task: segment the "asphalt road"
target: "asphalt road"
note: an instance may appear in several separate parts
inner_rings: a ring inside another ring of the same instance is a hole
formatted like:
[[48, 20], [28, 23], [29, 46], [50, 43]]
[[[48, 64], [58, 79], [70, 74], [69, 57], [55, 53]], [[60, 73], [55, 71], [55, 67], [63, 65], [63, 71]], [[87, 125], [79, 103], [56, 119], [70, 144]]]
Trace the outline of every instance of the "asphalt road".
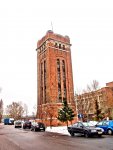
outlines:
[[77, 135], [73, 137], [56, 133], [48, 132], [33, 132], [28, 129], [25, 130], [21, 129], [15, 129], [14, 126], [10, 125], [7, 125], [0, 128], [0, 150], [83, 150], [113, 150], [113, 136], [104, 135], [102, 138], [96, 138], [98, 137], [90, 138], [85, 138], [78, 135]]

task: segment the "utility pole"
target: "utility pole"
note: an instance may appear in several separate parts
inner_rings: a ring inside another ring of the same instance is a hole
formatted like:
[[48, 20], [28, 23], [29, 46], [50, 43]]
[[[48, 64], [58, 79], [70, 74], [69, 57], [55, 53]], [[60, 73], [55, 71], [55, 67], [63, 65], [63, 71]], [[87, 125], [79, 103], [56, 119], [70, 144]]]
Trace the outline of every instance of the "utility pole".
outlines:
[[77, 122], [78, 120], [78, 104], [77, 99], [78, 101], [77, 96], [78, 96], [75, 92], [75, 102], [77, 115]]

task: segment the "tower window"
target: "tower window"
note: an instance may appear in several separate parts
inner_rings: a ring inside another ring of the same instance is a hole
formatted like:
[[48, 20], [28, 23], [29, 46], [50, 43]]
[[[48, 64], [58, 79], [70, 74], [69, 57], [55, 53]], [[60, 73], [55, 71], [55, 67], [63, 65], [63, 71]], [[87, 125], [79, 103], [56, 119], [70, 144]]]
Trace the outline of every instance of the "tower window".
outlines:
[[62, 101], [61, 90], [61, 79], [60, 66], [60, 61], [61, 60], [57, 59], [57, 71], [58, 85], [58, 101], [61, 102]]
[[62, 69], [65, 74], [65, 63], [63, 59], [62, 61]]
[[46, 61], [44, 59], [44, 103], [46, 103]]
[[56, 43], [55, 42], [55, 47], [58, 48], [58, 44]]
[[65, 45], [63, 45], [63, 50], [65, 50]]
[[61, 44], [59, 44], [59, 49], [61, 49]]
[[61, 60], [57, 59], [57, 68], [60, 68], [60, 61]]
[[65, 66], [65, 62], [66, 61], [62, 60], [62, 74], [63, 84], [64, 94], [64, 98], [66, 98], [66, 77]]

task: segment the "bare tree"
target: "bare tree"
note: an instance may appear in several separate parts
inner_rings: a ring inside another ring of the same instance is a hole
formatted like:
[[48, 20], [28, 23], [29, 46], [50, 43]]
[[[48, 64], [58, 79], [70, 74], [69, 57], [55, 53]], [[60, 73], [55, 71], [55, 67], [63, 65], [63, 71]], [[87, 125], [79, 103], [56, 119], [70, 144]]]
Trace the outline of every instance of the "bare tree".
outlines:
[[33, 107], [33, 111], [34, 109], [33, 113], [36, 117], [37, 109], [37, 107], [36, 103]]
[[0, 124], [1, 122], [1, 121], [3, 113], [3, 102], [1, 98], [0, 103]]
[[27, 104], [24, 104], [23, 109], [24, 107], [24, 113], [27, 118], [28, 115], [28, 111], [29, 113]]
[[32, 114], [35, 120], [36, 117], [37, 111], [37, 105], [34, 105], [33, 108]]
[[89, 94], [91, 97], [92, 103], [95, 109], [95, 119], [98, 120], [99, 120], [101, 113], [101, 109], [99, 108], [98, 97], [98, 96], [99, 82], [96, 80], [92, 80], [94, 81], [90, 84], [92, 85], [87, 85], [87, 90]]
[[99, 88], [99, 82], [97, 80], [93, 80], [91, 84], [89, 85], [88, 83], [86, 91], [89, 92], [93, 92], [98, 90]]
[[101, 111], [98, 104], [98, 96], [99, 82], [95, 80], [92, 80], [94, 81], [90, 84], [88, 84], [86, 89], [84, 90], [83, 90], [82, 94], [78, 95], [77, 96], [77, 103], [78, 113], [84, 114], [85, 118], [86, 116], [88, 121], [89, 118], [89, 116], [91, 113], [95, 113], [96, 119], [97, 121], [99, 118], [99, 114], [100, 116]]
[[24, 112], [24, 109], [21, 103], [19, 102], [12, 102], [12, 104], [8, 105], [7, 106], [6, 110], [9, 116], [15, 119], [16, 120], [21, 119], [22, 116]]
[[46, 111], [45, 111], [48, 118], [49, 118], [50, 122], [50, 127], [52, 127], [53, 118], [56, 117], [54, 115], [55, 109], [54, 111], [55, 107], [50, 105], [49, 106], [47, 105]]
[[90, 111], [91, 109], [92, 102], [90, 100], [90, 95], [87, 93], [82, 93], [84, 94], [77, 95], [75, 96], [76, 102], [76, 107], [78, 115], [79, 117], [80, 113], [83, 118], [80, 119], [82, 120], [83, 119], [84, 120], [87, 116], [87, 120], [88, 120]]

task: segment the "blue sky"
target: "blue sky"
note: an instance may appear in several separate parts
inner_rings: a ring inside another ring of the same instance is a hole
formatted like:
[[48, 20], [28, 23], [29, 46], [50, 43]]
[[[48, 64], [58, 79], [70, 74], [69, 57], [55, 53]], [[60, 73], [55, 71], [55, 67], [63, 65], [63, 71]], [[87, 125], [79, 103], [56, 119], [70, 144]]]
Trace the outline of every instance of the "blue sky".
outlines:
[[104, 83], [113, 81], [113, 71], [112, 67], [113, 61], [113, 4], [112, 0], [94, 0], [96, 1], [88, 0], [66, 0], [57, 0], [55, 1], [51, 0], [45, 1], [47, 0], [21, 0], [17, 1], [13, 0], [5, 0], [0, 3], [0, 86], [2, 89], [0, 96], [4, 101], [4, 105], [8, 105], [13, 101], [21, 101], [27, 104], [29, 109], [29, 113], [33, 111], [33, 107], [37, 102], [37, 71], [36, 48], [37, 42], [40, 38], [46, 34], [47, 30], [52, 29], [51, 24], [52, 21], [54, 32], [63, 35], [68, 35], [70, 38], [72, 46], [71, 48], [72, 56], [73, 75], [74, 83], [74, 90], [80, 91], [85, 88], [87, 84], [91, 84], [92, 80], [96, 80], [100, 82], [100, 87], [106, 85]]

